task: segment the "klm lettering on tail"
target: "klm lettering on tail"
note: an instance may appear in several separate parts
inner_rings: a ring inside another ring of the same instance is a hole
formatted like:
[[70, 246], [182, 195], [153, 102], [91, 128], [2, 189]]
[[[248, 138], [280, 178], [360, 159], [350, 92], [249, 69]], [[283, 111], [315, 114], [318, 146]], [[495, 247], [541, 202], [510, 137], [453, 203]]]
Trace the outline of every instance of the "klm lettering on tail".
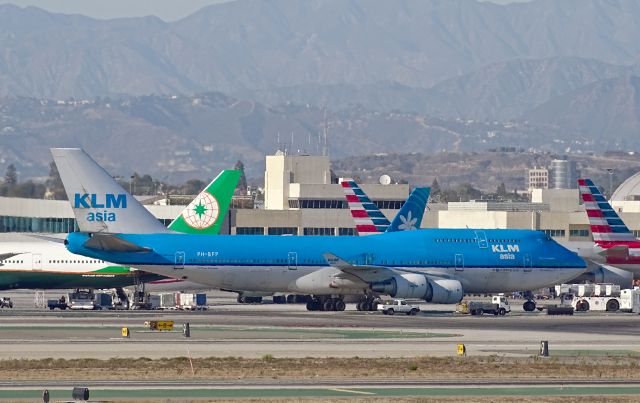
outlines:
[[492, 252], [499, 253], [515, 253], [520, 252], [519, 247], [519, 245], [513, 245], [509, 244], [505, 246], [506, 245], [491, 245], [492, 249]]
[[[83, 194], [77, 193], [74, 196], [73, 208], [100, 209], [127, 209], [127, 201], [126, 194], [105, 194], [103, 198], [99, 195], [94, 193], [90, 194], [86, 193]], [[117, 219], [116, 213], [105, 210], [101, 212], [91, 212], [87, 213], [87, 221], [106, 221], [115, 222]]]

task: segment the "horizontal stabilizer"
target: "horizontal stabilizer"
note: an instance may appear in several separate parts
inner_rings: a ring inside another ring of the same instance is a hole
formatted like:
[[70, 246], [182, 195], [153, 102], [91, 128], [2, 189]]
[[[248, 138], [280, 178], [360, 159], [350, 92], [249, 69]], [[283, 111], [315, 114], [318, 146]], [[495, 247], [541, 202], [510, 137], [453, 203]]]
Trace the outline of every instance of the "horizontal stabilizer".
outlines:
[[151, 249], [134, 244], [115, 235], [107, 234], [94, 234], [91, 238], [84, 243], [84, 247], [111, 252], [151, 252]]
[[626, 245], [619, 245], [609, 248], [605, 249], [599, 252], [600, 255], [607, 257], [611, 257], [624, 258], [629, 256], [629, 247]]
[[33, 238], [44, 241], [56, 243], [64, 243], [66, 238], [62, 238], [48, 235], [43, 235], [32, 233], [30, 234], [24, 234], [25, 236]]

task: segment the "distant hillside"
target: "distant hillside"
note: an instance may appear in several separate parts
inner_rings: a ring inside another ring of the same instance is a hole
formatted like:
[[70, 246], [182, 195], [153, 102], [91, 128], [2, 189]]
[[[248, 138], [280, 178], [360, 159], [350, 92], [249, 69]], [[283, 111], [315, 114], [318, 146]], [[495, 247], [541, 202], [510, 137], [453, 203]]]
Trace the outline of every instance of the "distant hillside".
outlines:
[[537, 0], [506, 5], [468, 0], [271, 0], [238, 0], [209, 6], [179, 21], [168, 23], [153, 17], [106, 20], [97, 20], [77, 15], [52, 14], [33, 7], [0, 5], [0, 95], [59, 99], [101, 96], [164, 94], [212, 91], [232, 92], [306, 85], [367, 85], [390, 82], [413, 88], [427, 88], [443, 80], [478, 70], [486, 66], [511, 60], [574, 57], [602, 60], [614, 64], [626, 65], [638, 63], [640, 53], [640, 2], [624, 0]]
[[607, 140], [608, 149], [632, 149], [638, 145], [634, 140], [640, 138], [640, 77], [636, 76], [602, 80], [575, 90], [565, 95], [550, 100], [523, 116], [527, 119], [549, 125], [551, 130], [566, 130], [569, 137], [581, 136], [586, 138]]
[[[515, 189], [526, 189], [527, 170], [535, 166], [548, 167], [552, 159], [559, 158], [560, 154], [517, 152], [482, 152], [452, 153], [445, 152], [434, 154], [413, 153], [409, 154], [393, 154], [353, 157], [332, 161], [332, 168], [337, 175], [345, 177], [356, 177], [367, 183], [377, 183], [381, 174], [389, 174], [394, 181], [406, 181], [415, 186], [430, 186], [436, 177], [441, 188], [454, 188], [459, 185], [467, 183], [486, 193], [493, 193], [501, 183], [505, 183], [507, 191], [511, 192]], [[612, 184], [616, 187], [630, 176], [640, 171], [640, 153], [633, 155], [618, 155], [612, 156], [577, 154], [571, 154], [567, 157], [576, 161], [582, 176], [591, 178], [602, 186], [607, 186], [609, 179], [606, 168], [615, 167]]]
[[[221, 169], [230, 167], [238, 160], [244, 160], [249, 177], [262, 177], [264, 169], [264, 155], [275, 152], [280, 140], [280, 147], [294, 153], [318, 153], [321, 149], [318, 143], [325, 126], [325, 114], [322, 108], [296, 105], [268, 107], [254, 101], [240, 100], [217, 93], [207, 93], [194, 96], [155, 96], [108, 98], [80, 101], [51, 101], [28, 98], [0, 98], [0, 168], [14, 162], [22, 178], [47, 175], [50, 160], [48, 147], [83, 147], [115, 174], [128, 176], [134, 171], [151, 174], [158, 179], [174, 183], [189, 178], [207, 179]], [[609, 140], [591, 140], [585, 149], [585, 140], [574, 140], [563, 132], [516, 122], [504, 123], [435, 118], [419, 114], [394, 112], [377, 112], [358, 107], [352, 107], [337, 111], [327, 111], [326, 118], [331, 156], [335, 158], [378, 153], [403, 153], [418, 152], [430, 154], [453, 150], [457, 152], [485, 150], [507, 146], [542, 151], [564, 151], [566, 147], [584, 151], [602, 150]], [[640, 148], [640, 137], [633, 144]]]
[[613, 65], [596, 60], [571, 57], [545, 59], [518, 59], [490, 65], [466, 74], [445, 80], [429, 88], [413, 88], [394, 82], [382, 82], [365, 85], [308, 85], [260, 90], [244, 90], [238, 94], [247, 97], [253, 96], [258, 100], [269, 105], [291, 102], [299, 104], [309, 103], [320, 106], [327, 105], [334, 110], [359, 104], [368, 109], [385, 111], [396, 110], [453, 118], [457, 117], [484, 120], [496, 119], [501, 120], [516, 119], [526, 112], [556, 97], [597, 81], [640, 73], [640, 65], [624, 66]]

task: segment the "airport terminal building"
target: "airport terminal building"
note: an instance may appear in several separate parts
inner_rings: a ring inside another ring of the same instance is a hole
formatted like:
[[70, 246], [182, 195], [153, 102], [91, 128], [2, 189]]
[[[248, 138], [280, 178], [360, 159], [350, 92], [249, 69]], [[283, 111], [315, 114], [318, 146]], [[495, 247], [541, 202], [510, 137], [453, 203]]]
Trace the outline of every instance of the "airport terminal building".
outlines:
[[[222, 233], [252, 235], [355, 235], [355, 226], [340, 186], [331, 176], [329, 156], [289, 155], [280, 152], [266, 157], [264, 200], [264, 208], [231, 208]], [[560, 241], [589, 241], [591, 236], [586, 213], [580, 203], [578, 189], [532, 189], [531, 203], [517, 203], [493, 201], [454, 202], [446, 204], [430, 204], [421, 227], [440, 228], [517, 228], [541, 230]], [[13, 198], [0, 198], [0, 232], [67, 233], [78, 229], [68, 201]], [[640, 237], [640, 172], [628, 179], [613, 193], [612, 204], [635, 235]], [[390, 220], [395, 215], [409, 195], [410, 189], [408, 184], [361, 184], [362, 188]], [[160, 204], [156, 198], [140, 199], [151, 212], [166, 225], [181, 212], [185, 205]]]

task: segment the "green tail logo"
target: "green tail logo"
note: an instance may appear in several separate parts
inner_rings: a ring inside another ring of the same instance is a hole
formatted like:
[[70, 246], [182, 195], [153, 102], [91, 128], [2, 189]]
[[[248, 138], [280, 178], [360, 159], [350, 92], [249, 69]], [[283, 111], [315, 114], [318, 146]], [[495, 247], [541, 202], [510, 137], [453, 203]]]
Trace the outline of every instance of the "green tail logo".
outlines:
[[241, 175], [241, 170], [224, 170], [194, 199], [168, 227], [173, 231], [192, 234], [218, 234], [225, 216], [226, 216], [234, 191]]

